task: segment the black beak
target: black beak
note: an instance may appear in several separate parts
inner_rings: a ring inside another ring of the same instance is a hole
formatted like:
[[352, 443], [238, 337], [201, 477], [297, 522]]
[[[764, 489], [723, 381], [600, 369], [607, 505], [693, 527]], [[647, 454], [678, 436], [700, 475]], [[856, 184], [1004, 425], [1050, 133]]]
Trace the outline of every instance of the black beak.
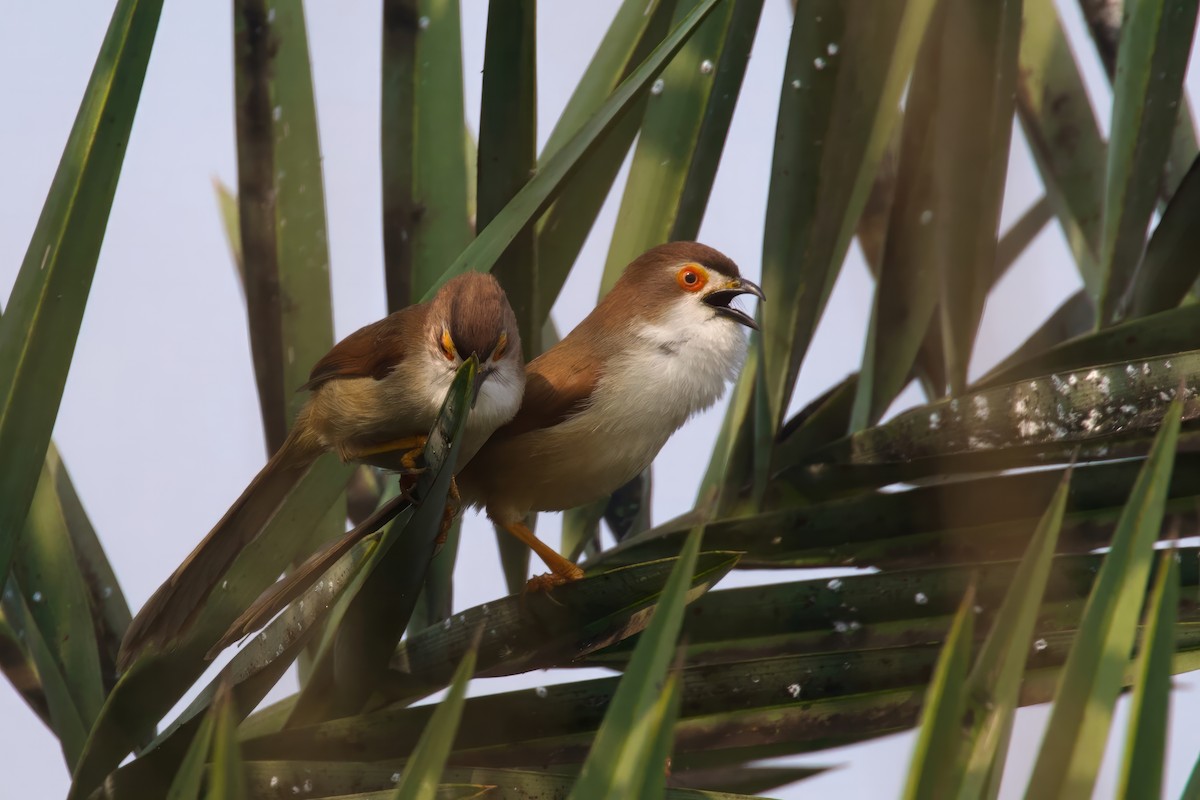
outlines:
[[751, 281], [739, 278], [731, 283], [728, 287], [711, 292], [703, 298], [703, 302], [712, 307], [718, 315], [731, 319], [754, 330], [759, 330], [759, 325], [752, 317], [743, 311], [730, 305], [731, 301], [737, 297], [746, 294], [754, 295], [761, 301], [765, 301], [765, 297], [760, 287]]

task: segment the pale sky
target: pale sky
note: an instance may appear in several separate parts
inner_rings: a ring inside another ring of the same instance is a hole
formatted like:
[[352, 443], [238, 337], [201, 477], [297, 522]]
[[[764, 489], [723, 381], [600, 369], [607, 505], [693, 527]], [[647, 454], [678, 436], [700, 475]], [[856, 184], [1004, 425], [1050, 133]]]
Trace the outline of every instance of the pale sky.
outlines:
[[[218, 217], [210, 179], [236, 184], [230, 4], [167, 2], [54, 436], [132, 607], [138, 607], [222, 514], [265, 460], [241, 295]], [[378, 121], [380, 42], [378, 1], [308, 2], [309, 29], [326, 183], [336, 333], [339, 338], [386, 313], [381, 264]], [[5, 191], [0, 194], [0, 298], [7, 297], [45, 197], [111, 13], [112, 2], [9, 3], [0, 42], [0, 140], [5, 152]], [[792, 15], [787, 0], [768, 0], [700, 239], [732, 256], [751, 277], [757, 277], [776, 109]], [[979, 375], [1021, 341], [1080, 284], [1058, 229], [1052, 225], [992, 293], [972, 369]], [[542, 3], [539, 7], [539, 138], [544, 140], [616, 9], [616, 0], [590, 3]], [[804, 367], [794, 404], [800, 406], [852, 371], [860, 360], [872, 286], [858, 253], [852, 250]], [[7, 797], [61, 798], [69, 783], [56, 741], [7, 685], [0, 687], [0, 763]], [[848, 766], [774, 794], [780, 797], [891, 797], [902, 789], [912, 737], [904, 734], [791, 761]], [[655, 466], [654, 519], [660, 522], [690, 508], [723, 414], [723, 405], [689, 422], [664, 448]], [[491, 527], [475, 518], [467, 521], [457, 569], [456, 610], [504, 595]], [[616, 213], [619, 191], [611, 197], [553, 314], [560, 330], [568, 330], [592, 308]], [[463, 0], [466, 101], [469, 122], [477, 130], [486, 10], [485, 0]], [[1044, 708], [1019, 713], [1013, 762], [1003, 796], [1020, 796], [1045, 717]], [[1014, 139], [1004, 225], [1040, 195], [1040, 185], [1019, 132]], [[1060, 1], [1106, 130], [1109, 92], [1071, 0]], [[1178, 795], [1200, 746], [1200, 732], [1174, 724], [1167, 795]], [[472, 695], [585, 678], [576, 671], [475, 681]], [[787, 581], [831, 572], [737, 572], [721, 586]], [[1190, 678], [1176, 694], [1176, 720], [1195, 716], [1200, 707]], [[559, 515], [544, 515], [538, 530], [557, 542]], [[1112, 792], [1116, 763], [1109, 763], [1098, 797]], [[288, 679], [272, 698], [295, 687]], [[920, 400], [910, 389], [901, 402]]]

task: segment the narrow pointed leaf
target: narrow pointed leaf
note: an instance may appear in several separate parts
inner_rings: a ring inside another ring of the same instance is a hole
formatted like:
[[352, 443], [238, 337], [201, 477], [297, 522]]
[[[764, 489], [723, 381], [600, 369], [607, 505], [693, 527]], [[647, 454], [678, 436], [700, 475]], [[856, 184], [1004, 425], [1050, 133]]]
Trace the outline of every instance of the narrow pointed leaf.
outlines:
[[32, 500], [57, 413], [88, 296], [160, 15], [163, 0], [121, 0], [116, 7], [53, 181], [0, 322], [0, 580], [7, 577], [16, 542]]
[[1104, 174], [1107, 152], [1078, 63], [1075, 58], [1055, 3], [1033, 1], [1025, 3], [1023, 28], [1020, 45], [1016, 108], [1022, 128], [1090, 299], [1099, 297], [1101, 278], [1098, 264], [1104, 196]]
[[214, 176], [213, 185], [221, 220], [222, 227], [234, 266], [238, 275], [238, 284], [243, 292], [243, 301], [245, 298], [245, 271], [241, 248], [241, 240], [239, 210], [239, 205], [236, 194], [225, 184]]
[[212, 745], [215, 724], [220, 707], [214, 707], [211, 712], [205, 715], [195, 736], [177, 770], [165, 796], [167, 800], [200, 800], [206, 764]]
[[[633, 100], [632, 106], [601, 138], [593, 152], [564, 183], [556, 199], [537, 223], [540, 289], [539, 307], [546, 311], [551, 308], [575, 262], [639, 130], [648, 99], [645, 93]], [[587, 120], [616, 88], [667, 35], [677, 0], [624, 0], [590, 63], [554, 127], [538, 161], [543, 166]]]
[[441, 283], [468, 270], [487, 271], [524, 227], [546, 208], [569, 176], [599, 144], [604, 134], [611, 129], [717, 4], [717, 0], [703, 0], [629, 76], [574, 135], [543, 163], [539, 171], [497, 215], [490, 225], [458, 255], [433, 286], [426, 291], [422, 298], [429, 298]]
[[437, 708], [408, 761], [392, 796], [393, 800], [434, 800], [437, 794], [437, 786], [440, 781], [457, 732], [467, 687], [475, 668], [475, 649], [468, 652], [457, 670], [444, 699], [438, 703]]
[[66, 526], [76, 564], [86, 587], [95, 636], [99, 651], [101, 676], [106, 694], [117, 681], [115, 662], [120, 643], [131, 620], [131, 614], [116, 576], [76, 491], [74, 485], [57, 449], [52, 442], [47, 452], [45, 466], [51, 479]]
[[415, 79], [416, 42], [419, 30], [418, 0], [383, 0], [382, 10], [381, 131], [382, 223], [384, 266], [388, 311], [393, 312], [413, 303], [413, 242], [420, 215], [414, 192], [415, 170], [414, 151], [416, 104]]
[[966, 682], [972, 645], [975, 597], [974, 588], [970, 587], [964, 595], [944, 643], [927, 692], [904, 794], [905, 799], [946, 797], [956, 786], [959, 777], [956, 773], [957, 753], [961, 745], [961, 720], [966, 699]]
[[1104, 327], [1120, 320], [1126, 313], [1127, 296], [1144, 249], [1149, 222], [1157, 201], [1159, 186], [1176, 117], [1197, 18], [1197, 0], [1145, 0], [1132, 6], [1122, 34], [1115, 75], [1111, 141], [1109, 150], [1101, 252], [1102, 290], [1098, 305], [1098, 321]]
[[945, 12], [938, 113], [932, 130], [937, 156], [931, 185], [942, 215], [929, 223], [938, 227], [933, 250], [934, 267], [939, 276], [942, 338], [951, 393], [963, 393], [977, 329], [991, 280], [1008, 161], [1021, 25], [1022, 0], [1003, 0], [981, 3], [970, 0], [948, 0]]
[[251, 348], [260, 406], [268, 452], [275, 452], [286, 438], [287, 422], [285, 407], [291, 393], [285, 390], [283, 375], [284, 355], [279, 243], [277, 230], [278, 204], [276, 195], [272, 84], [272, 48], [269, 0], [234, 0], [234, 67], [237, 134], [239, 225]]
[[[48, 728], [52, 728], [51, 714], [46, 695], [31, 655], [19, 631], [19, 623], [15, 625], [10, 612], [14, 610], [9, 602], [1, 602], [0, 607], [0, 668], [11, 685], [28, 707]], [[14, 599], [16, 595], [16, 588], [12, 589]], [[13, 587], [11, 581], [8, 586]]]
[[807, 348], [841, 265], [898, 114], [898, 105], [934, 4], [923, 0], [899, 4], [847, 4], [831, 0], [806, 6], [814, 22], [794, 25], [782, 86], [763, 252], [763, 283], [770, 287], [772, 301], [763, 307], [763, 369], [767, 390], [768, 423], [773, 430], [781, 421]]
[[1132, 319], [1177, 307], [1200, 276], [1200, 267], [1191, 256], [1200, 248], [1200, 236], [1194, 223], [1200, 213], [1200, 157], [1192, 164], [1175, 193], [1167, 204], [1160, 221], [1152, 234], [1132, 288], [1133, 292], [1129, 312]]
[[1071, 473], [1067, 470], [1023, 557], [970, 674], [965, 688], [967, 705], [963, 723], [965, 729], [963, 776], [956, 790], [959, 798], [984, 797], [991, 777], [1004, 766], [1021, 683], [1029, 653], [1031, 640], [1053, 564], [1053, 558], [1067, 502]]
[[[261, 412], [269, 453], [278, 450], [309, 395], [296, 390], [306, 382], [312, 367], [334, 344], [323, 178], [304, 9], [301, 0], [239, 0], [235, 5], [235, 86], [237, 97], [237, 124], [240, 232], [246, 306]], [[331, 540], [344, 532], [345, 504], [338, 500], [326, 513], [312, 534], [319, 541]], [[302, 680], [308, 664], [301, 664]]]
[[[536, 170], [536, 6], [532, 0], [504, 0], [488, 6], [488, 29], [484, 58], [483, 99], [480, 115], [477, 228], [484, 229]], [[542, 324], [546, 315], [537, 304], [539, 298], [536, 241], [534, 226], [526, 226], [494, 264], [492, 271], [503, 288], [516, 315], [524, 354], [527, 361], [539, 354]]]
[[[271, 120], [274, 143], [275, 174], [274, 179], [277, 216], [275, 231], [278, 243], [283, 354], [282, 369], [286, 420], [289, 427], [308, 397], [295, 390], [306, 382], [313, 365], [333, 346], [334, 342], [323, 175], [304, 10], [301, 0], [269, 0], [272, 14], [270, 26], [274, 40]], [[336, 525], [336, 534], [342, 531], [343, 511]]]
[[206, 798], [210, 800], [243, 800], [248, 797], [239, 744], [236, 737], [237, 713], [232, 700], [228, 693], [223, 693], [214, 706], [215, 720], [212, 738], [211, 766], [209, 770]]
[[640, 764], [627, 771], [623, 767], [636, 764], [639, 753], [646, 753], [648, 741], [637, 735], [643, 722], [653, 715], [667, 672], [676, 650], [676, 642], [683, 617], [687, 593], [695, 568], [702, 534], [697, 530], [690, 535], [665, 587], [652, 619], [612, 699], [589, 755], [568, 798], [628, 798], [635, 787], [645, 786], [644, 770], [665, 768], [660, 764]]
[[59, 741], [68, 769], [72, 769], [79, 762], [88, 734], [87, 724], [75, 700], [56, 663], [54, 651], [44, 639], [14, 580], [10, 577], [6, 584], [3, 597], [3, 615], [9, 626], [17, 632], [27, 652], [28, 663], [35, 669], [41, 695], [45, 701], [50, 727]]
[[463, 92], [461, 10], [459, 0], [417, 0], [418, 27], [413, 60], [413, 112], [407, 123], [412, 126], [413, 200], [418, 219], [412, 227], [412, 301], [429, 297], [436, 288], [447, 265], [456, 259], [471, 240], [471, 224], [468, 207], [468, 170], [464, 140], [466, 128]]
[[1175, 400], [1168, 409], [1159, 434], [1129, 498], [1109, 552], [1098, 575], [1064, 671], [1044, 740], [1053, 744], [1040, 752], [1026, 795], [1030, 798], [1090, 797], [1106, 741], [1114, 707], [1134, 641], [1156, 536], [1160, 525], [1180, 427], [1182, 400]]
[[849, 427], [851, 432], [876, 424], [890, 403], [907, 384], [937, 304], [938, 277], [931, 260], [936, 228], [930, 222], [940, 217], [932, 182], [937, 154], [932, 134], [937, 112], [942, 50], [941, 37], [945, 13], [935, 12], [918, 54], [908, 95], [898, 149], [894, 193], [881, 258], [866, 345]]
[[91, 727], [103, 703], [105, 692], [100, 659], [88, 588], [80, 571], [71, 542], [63, 509], [54, 488], [54, 478], [47, 463], [43, 469], [21, 540], [14, 556], [13, 575], [24, 592], [31, 616], [53, 656], [54, 666], [67, 686], [85, 727]]
[[1167, 742], [1169, 703], [1171, 687], [1170, 672], [1179, 599], [1179, 570], [1177, 553], [1172, 550], [1163, 550], [1158, 560], [1156, 577], [1146, 607], [1146, 621], [1135, 673], [1129, 724], [1119, 786], [1118, 796], [1131, 797], [1139, 793], [1153, 798], [1162, 796]]
[[[762, 4], [761, 0], [740, 0], [721, 4], [664, 69], [647, 106], [610, 246], [600, 289], [602, 296], [612, 287], [628, 263], [649, 248], [667, 241], [695, 239], [740, 87]], [[676, 24], [697, 6], [697, 0], [680, 0], [675, 9]], [[685, 209], [685, 188], [690, 192]]]

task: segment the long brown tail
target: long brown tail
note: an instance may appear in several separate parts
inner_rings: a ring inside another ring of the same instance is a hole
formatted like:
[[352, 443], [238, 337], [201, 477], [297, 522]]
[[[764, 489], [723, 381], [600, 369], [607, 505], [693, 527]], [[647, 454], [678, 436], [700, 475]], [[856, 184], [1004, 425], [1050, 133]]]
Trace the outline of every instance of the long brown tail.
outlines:
[[238, 617], [223, 636], [207, 653], [206, 658], [211, 659], [227, 647], [264, 626], [280, 611], [303, 593], [357, 543], [380, 529], [398, 515], [410, 503], [404, 496], [397, 496], [379, 508], [355, 528], [315, 552], [294, 570], [270, 587]]
[[245, 546], [256, 537], [273, 516], [292, 489], [306, 473], [323, 450], [315, 441], [301, 420], [294, 428], [293, 432], [209, 533], [167, 580], [155, 592], [134, 618], [125, 635], [118, 656], [118, 667], [123, 671], [147, 648], [160, 648], [179, 636], [189, 627], [205, 600]]

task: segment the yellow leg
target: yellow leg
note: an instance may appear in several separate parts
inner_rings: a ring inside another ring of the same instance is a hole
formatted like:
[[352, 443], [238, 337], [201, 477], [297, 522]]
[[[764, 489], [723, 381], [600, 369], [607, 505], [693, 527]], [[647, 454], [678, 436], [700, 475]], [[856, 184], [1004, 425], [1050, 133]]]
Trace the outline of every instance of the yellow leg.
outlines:
[[550, 574], [538, 576], [530, 580], [526, 586], [526, 591], [545, 591], [558, 585], [583, 578], [583, 570], [537, 538], [529, 528], [519, 521], [500, 525], [508, 532], [514, 536], [536, 553], [551, 571]]
[[350, 460], [359, 460], [372, 455], [405, 451], [404, 456], [406, 460], [410, 455], [415, 459], [414, 451], [418, 454], [423, 450], [427, 442], [427, 437], [423, 435], [407, 437], [390, 441], [358, 447], [354, 446], [348, 446], [343, 449], [343, 455]]

